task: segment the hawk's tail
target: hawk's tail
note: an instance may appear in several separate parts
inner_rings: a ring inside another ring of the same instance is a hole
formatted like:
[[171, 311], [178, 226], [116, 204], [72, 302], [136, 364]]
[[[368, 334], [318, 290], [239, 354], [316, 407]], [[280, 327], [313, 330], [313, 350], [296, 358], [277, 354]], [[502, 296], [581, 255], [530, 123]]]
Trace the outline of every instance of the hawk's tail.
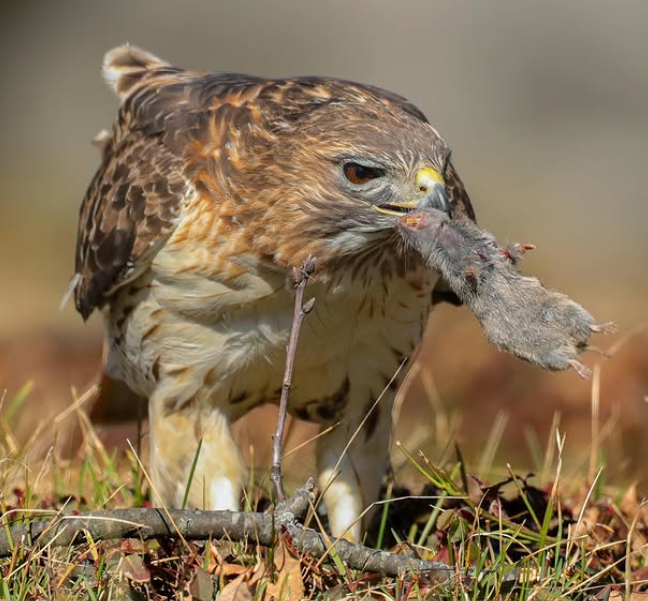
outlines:
[[104, 58], [103, 67], [103, 74], [106, 81], [115, 91], [122, 101], [127, 98], [133, 91], [151, 71], [165, 67], [170, 67], [169, 63], [148, 52], [130, 44], [124, 44], [107, 52]]

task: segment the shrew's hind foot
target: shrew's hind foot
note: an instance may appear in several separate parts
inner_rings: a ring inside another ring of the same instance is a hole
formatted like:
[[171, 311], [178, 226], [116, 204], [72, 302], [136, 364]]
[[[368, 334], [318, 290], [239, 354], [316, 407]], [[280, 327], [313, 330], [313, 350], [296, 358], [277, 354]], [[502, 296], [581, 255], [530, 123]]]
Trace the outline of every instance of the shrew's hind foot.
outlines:
[[593, 324], [589, 326], [592, 332], [596, 333], [605, 334], [613, 334], [617, 333], [618, 329], [616, 323], [612, 322], [607, 322], [600, 324]]
[[573, 359], [568, 361], [570, 365], [577, 373], [581, 378], [586, 379], [591, 378], [592, 374], [592, 370], [577, 360]]

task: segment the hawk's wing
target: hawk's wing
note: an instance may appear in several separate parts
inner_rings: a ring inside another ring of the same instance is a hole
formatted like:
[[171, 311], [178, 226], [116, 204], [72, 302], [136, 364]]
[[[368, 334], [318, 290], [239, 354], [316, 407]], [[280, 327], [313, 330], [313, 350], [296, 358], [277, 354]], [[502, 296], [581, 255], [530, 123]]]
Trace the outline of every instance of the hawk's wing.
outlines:
[[251, 82], [256, 79], [229, 73], [219, 90], [206, 90], [202, 83], [203, 74], [185, 71], [170, 66], [151, 54], [130, 46], [121, 46], [109, 52], [104, 62], [104, 75], [123, 101], [111, 137], [102, 139], [102, 163], [85, 196], [80, 211], [73, 285], [77, 310], [86, 318], [120, 286], [137, 276], [145, 270], [155, 253], [174, 230], [181, 217], [184, 204], [193, 192], [192, 183], [186, 173], [187, 161], [185, 150], [190, 134], [204, 127], [204, 94], [211, 92], [212, 98], [238, 84]]
[[85, 319], [115, 287], [138, 275], [148, 256], [152, 256], [158, 245], [175, 228], [183, 199], [187, 192], [187, 183], [182, 173], [181, 161], [159, 142], [140, 131], [131, 131], [121, 144], [112, 143], [101, 166], [89, 188], [81, 208], [76, 255], [76, 271], [78, 281], [75, 291], [76, 306]]
[[152, 56], [129, 47], [123, 47], [107, 54], [104, 64], [104, 74], [120, 96], [127, 99], [122, 106], [111, 137], [105, 137], [102, 152], [102, 163], [90, 185], [82, 204], [80, 212], [75, 263], [75, 295], [76, 307], [85, 319], [97, 306], [101, 306], [105, 298], [115, 287], [137, 275], [147, 256], [151, 256], [160, 242], [173, 231], [188, 187], [182, 172], [182, 161], [165, 146], [162, 134], [149, 119], [143, 118], [151, 113], [141, 111], [141, 102], [135, 102], [127, 97], [138, 86], [143, 85], [148, 77], [157, 70], [167, 68], [166, 64]]

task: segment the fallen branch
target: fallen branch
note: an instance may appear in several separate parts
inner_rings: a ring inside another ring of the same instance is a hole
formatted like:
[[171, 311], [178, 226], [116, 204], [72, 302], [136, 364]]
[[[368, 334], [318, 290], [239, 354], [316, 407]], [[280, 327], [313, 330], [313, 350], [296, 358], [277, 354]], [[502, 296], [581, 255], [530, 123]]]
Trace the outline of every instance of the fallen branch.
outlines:
[[0, 528], [0, 557], [10, 556], [16, 547], [49, 545], [58, 547], [84, 543], [89, 538], [96, 540], [135, 538], [149, 539], [159, 537], [177, 538], [181, 534], [186, 540], [204, 540], [224, 538], [237, 542], [252, 541], [265, 546], [273, 546], [277, 532], [284, 530], [290, 535], [295, 548], [318, 558], [334, 552], [349, 568], [395, 577], [410, 575], [446, 581], [458, 574], [455, 568], [444, 563], [419, 560], [341, 540], [337, 541], [331, 549], [322, 535], [312, 529], [301, 526], [296, 520], [304, 515], [314, 498], [314, 483], [310, 480], [305, 486], [299, 488], [288, 500], [278, 504], [273, 515], [265, 513], [168, 509], [173, 524], [163, 509], [155, 508], [118, 509], [60, 516], [53, 519], [10, 525]]

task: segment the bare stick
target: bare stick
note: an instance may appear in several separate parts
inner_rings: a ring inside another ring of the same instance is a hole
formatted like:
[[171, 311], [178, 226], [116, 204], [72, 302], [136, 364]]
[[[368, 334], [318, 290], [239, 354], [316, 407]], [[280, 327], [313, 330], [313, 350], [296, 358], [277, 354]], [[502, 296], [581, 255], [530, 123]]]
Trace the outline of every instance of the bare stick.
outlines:
[[[364, 572], [377, 573], [387, 577], [410, 578], [427, 581], [450, 582], [455, 578], [480, 578], [489, 571], [476, 572], [441, 562], [427, 561], [376, 549], [339, 539], [331, 547], [329, 538], [298, 523], [312, 506], [315, 495], [314, 481], [311, 477], [304, 486], [300, 487], [285, 501], [278, 503], [273, 514], [249, 512], [190, 510], [171, 509], [165, 512], [159, 508], [141, 508], [94, 511], [64, 515], [58, 514], [49, 519], [30, 520], [27, 511], [19, 519], [21, 523], [0, 524], [0, 557], [10, 557], [17, 547], [44, 550], [50, 547], [67, 547], [92, 541], [133, 538], [148, 539], [164, 537], [198, 541], [225, 538], [232, 541], [259, 544], [271, 548], [276, 542], [277, 532], [281, 530], [289, 535], [295, 548], [316, 558], [330, 558], [334, 552], [349, 568]], [[501, 577], [501, 582], [508, 586], [517, 583], [524, 572], [519, 568], [513, 568]]]
[[276, 430], [273, 439], [273, 445], [272, 462], [270, 478], [273, 485], [275, 500], [280, 501], [285, 500], [285, 496], [281, 464], [283, 448], [283, 438], [287, 413], [287, 409], [298, 339], [302, 323], [305, 317], [313, 308], [315, 299], [310, 299], [305, 305], [303, 301], [304, 291], [309, 279], [315, 270], [315, 258], [310, 254], [304, 262], [301, 269], [294, 268], [292, 274], [293, 282], [296, 287], [293, 317], [287, 353], [279, 406]]
[[[32, 547], [49, 545], [59, 547], [83, 543], [87, 540], [102, 540], [132, 538], [183, 537], [187, 540], [207, 540], [225, 537], [234, 541], [249, 541], [268, 546], [274, 545], [278, 525], [289, 534], [295, 547], [318, 558], [329, 555], [331, 551], [325, 538], [319, 533], [297, 523], [297, 519], [303, 516], [314, 500], [314, 484], [311, 478], [305, 485], [297, 489], [289, 499], [278, 504], [273, 516], [266, 513], [169, 509], [168, 514], [158, 508], [137, 508], [87, 512], [76, 515], [55, 516], [52, 520], [29, 520], [21, 517], [21, 522], [0, 528], [0, 557], [10, 556], [15, 545]], [[444, 563], [419, 560], [340, 540], [334, 544], [335, 552], [350, 568], [392, 576], [414, 575], [446, 581], [457, 574], [456, 568]]]

